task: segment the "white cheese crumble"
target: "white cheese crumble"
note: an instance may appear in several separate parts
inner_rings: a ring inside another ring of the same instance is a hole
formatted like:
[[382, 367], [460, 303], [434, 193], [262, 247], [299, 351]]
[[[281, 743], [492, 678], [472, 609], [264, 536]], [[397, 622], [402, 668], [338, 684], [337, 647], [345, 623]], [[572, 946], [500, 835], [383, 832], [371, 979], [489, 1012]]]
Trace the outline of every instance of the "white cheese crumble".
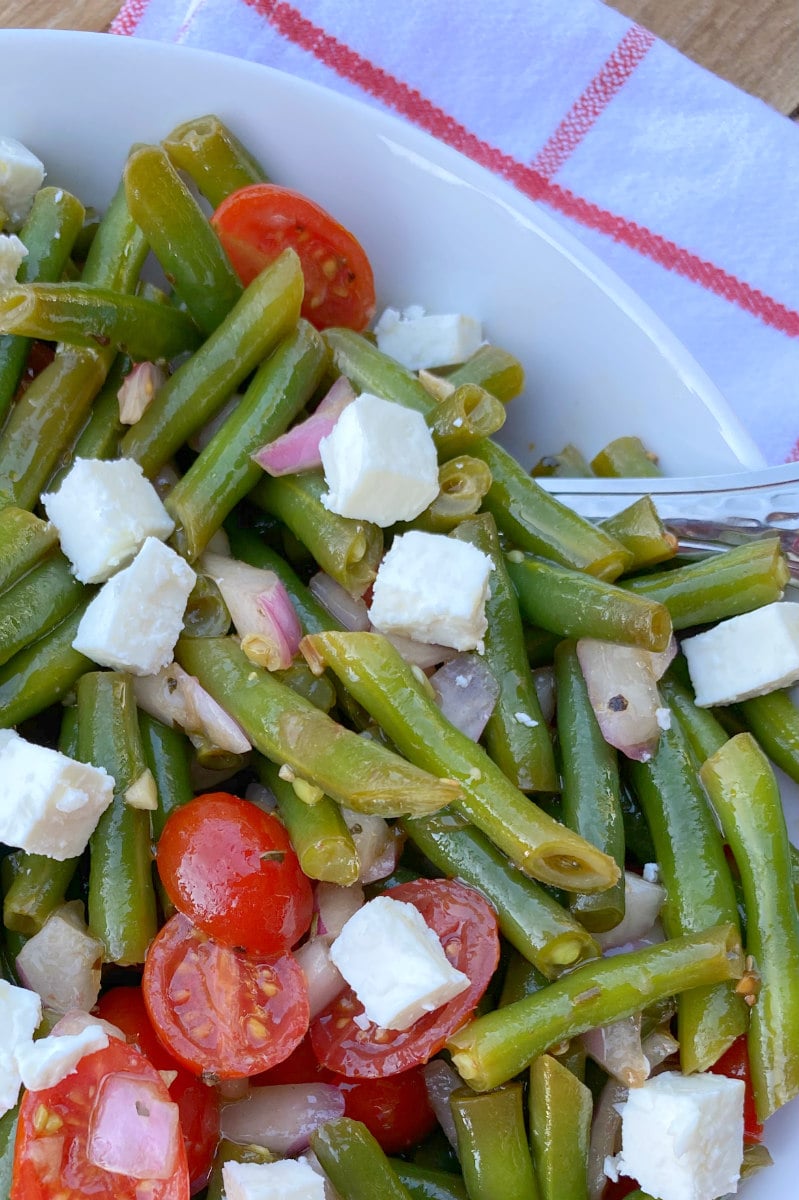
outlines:
[[325, 1200], [325, 1179], [314, 1171], [305, 1160], [282, 1159], [268, 1163], [240, 1163], [233, 1161], [226, 1162], [222, 1168], [224, 1191], [227, 1200]]
[[25, 146], [14, 138], [0, 135], [0, 205], [7, 213], [12, 226], [17, 227], [22, 224], [29, 211], [36, 193], [43, 183], [45, 172], [43, 163]]
[[0, 287], [11, 286], [16, 280], [17, 273], [22, 262], [29, 252], [19, 238], [13, 235], [0, 235]]
[[684, 639], [682, 643], [698, 705], [703, 707], [730, 704], [785, 687], [799, 680], [799, 604], [777, 602], [720, 622], [714, 627], [700, 634]]
[[482, 330], [480, 322], [469, 316], [458, 314], [426, 314], [420, 306], [412, 306], [402, 311], [392, 308], [386, 308], [375, 326], [375, 333], [380, 350], [413, 371], [462, 363], [477, 351], [482, 342]]

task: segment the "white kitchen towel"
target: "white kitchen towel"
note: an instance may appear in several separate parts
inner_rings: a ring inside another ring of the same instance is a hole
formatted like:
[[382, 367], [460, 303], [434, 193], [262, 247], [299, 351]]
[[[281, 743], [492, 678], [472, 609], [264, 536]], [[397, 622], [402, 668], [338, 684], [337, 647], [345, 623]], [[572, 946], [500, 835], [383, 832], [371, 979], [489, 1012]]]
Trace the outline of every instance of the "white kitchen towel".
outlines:
[[770, 463], [799, 459], [799, 126], [695, 64], [598, 0], [502, 0], [497, 5], [471, 0], [127, 0], [110, 32], [207, 48], [271, 65], [381, 106], [408, 119], [493, 170], [547, 208], [622, 276], [672, 328], [717, 384]]

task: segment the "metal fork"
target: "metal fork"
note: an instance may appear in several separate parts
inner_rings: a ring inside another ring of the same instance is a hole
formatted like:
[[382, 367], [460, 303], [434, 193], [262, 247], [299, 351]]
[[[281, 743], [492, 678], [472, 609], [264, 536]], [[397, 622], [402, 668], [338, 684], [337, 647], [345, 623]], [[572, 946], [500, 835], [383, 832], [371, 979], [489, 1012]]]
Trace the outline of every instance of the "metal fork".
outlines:
[[664, 523], [677, 539], [682, 553], [694, 555], [718, 552], [756, 538], [778, 535], [788, 563], [794, 586], [799, 586], [799, 462], [783, 466], [716, 476], [635, 479], [542, 477], [536, 481], [580, 514], [592, 520], [601, 520], [614, 514], [643, 495], [650, 494]]

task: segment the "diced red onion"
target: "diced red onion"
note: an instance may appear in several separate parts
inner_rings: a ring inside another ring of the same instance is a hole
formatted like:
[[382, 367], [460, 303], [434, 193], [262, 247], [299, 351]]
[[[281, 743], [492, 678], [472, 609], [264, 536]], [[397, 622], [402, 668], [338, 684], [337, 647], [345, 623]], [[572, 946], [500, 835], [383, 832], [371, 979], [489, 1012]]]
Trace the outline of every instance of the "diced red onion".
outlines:
[[202, 568], [218, 586], [241, 641], [242, 650], [251, 661], [270, 670], [286, 669], [297, 653], [302, 635], [299, 619], [285, 586], [274, 572], [256, 567], [238, 560], [206, 552], [201, 561]]
[[321, 881], [316, 884], [314, 891], [314, 905], [318, 918], [316, 937], [325, 937], [331, 940], [338, 936], [345, 923], [361, 908], [364, 902], [364, 892], [359, 882], [349, 886], [340, 886], [329, 882]]
[[103, 944], [90, 934], [84, 920], [82, 902], [76, 900], [62, 905], [49, 916], [40, 931], [26, 941], [16, 958], [16, 967], [23, 984], [40, 995], [45, 1006], [61, 1014], [76, 1009], [87, 1011], [96, 1003], [99, 991]]
[[554, 668], [548, 666], [537, 668], [531, 672], [543, 718], [547, 724], [551, 724], [555, 716], [556, 706], [556, 700]]
[[26, 1150], [26, 1160], [31, 1163], [35, 1170], [37, 1180], [43, 1185], [54, 1187], [61, 1183], [63, 1151], [65, 1140], [65, 1135], [61, 1134], [35, 1137], [28, 1140]]
[[656, 680], [660, 679], [668, 668], [678, 653], [678, 643], [673, 633], [665, 650], [658, 652], [651, 651], [651, 652], [644, 651], [649, 657], [652, 666], [652, 670]]
[[388, 876], [394, 870], [403, 842], [401, 831], [378, 815], [355, 812], [345, 806], [341, 806], [341, 811], [354, 842], [359, 861], [359, 882], [364, 883], [375, 882]]
[[620, 1150], [621, 1128], [621, 1116], [617, 1108], [626, 1100], [628, 1088], [614, 1079], [609, 1079], [603, 1088], [595, 1107], [590, 1138], [588, 1158], [588, 1184], [589, 1200], [602, 1200], [607, 1182], [605, 1171], [605, 1160], [613, 1157]]
[[222, 427], [228, 418], [238, 407], [243, 399], [242, 395], [237, 393], [232, 396], [197, 432], [189, 440], [189, 445], [191, 449], [198, 453], [203, 450]]
[[458, 651], [453, 648], [431, 643], [424, 643], [391, 633], [382, 634], [394, 647], [405, 661], [413, 666], [419, 666], [423, 671], [450, 661], [457, 655]]
[[353, 632], [369, 631], [370, 624], [367, 606], [362, 598], [353, 596], [340, 584], [330, 576], [320, 571], [310, 578], [309, 585], [310, 591], [323, 607], [347, 630]]
[[300, 1161], [306, 1161], [313, 1171], [323, 1179], [325, 1200], [341, 1200], [340, 1195], [333, 1186], [313, 1150], [310, 1148], [300, 1156]]
[[96, 1166], [109, 1172], [139, 1179], [167, 1179], [175, 1171], [181, 1136], [178, 1105], [163, 1097], [159, 1086], [151, 1080], [122, 1072], [115, 1072], [107, 1075], [101, 1080], [91, 1113], [87, 1145], [87, 1158]]
[[139, 421], [154, 399], [158, 391], [164, 384], [167, 378], [165, 370], [154, 362], [144, 361], [134, 365], [124, 379], [117, 393], [120, 424], [132, 425]]
[[341, 413], [355, 398], [355, 393], [348, 379], [342, 376], [337, 380], [312, 414], [254, 453], [251, 458], [269, 474], [275, 477], [315, 468], [321, 466], [319, 442], [331, 433]]
[[462, 732], [474, 741], [478, 741], [499, 697], [500, 685], [483, 658], [475, 653], [460, 653], [437, 670], [430, 680], [440, 708], [445, 717]]
[[119, 1028], [107, 1021], [80, 1009], [70, 1009], [56, 1022], [51, 1031], [51, 1036], [58, 1036], [78, 1034], [88, 1027], [100, 1027], [109, 1037], [123, 1041], [127, 1040], [126, 1036]]
[[581, 1039], [587, 1054], [604, 1069], [606, 1073], [628, 1087], [640, 1087], [649, 1076], [650, 1064], [642, 1049], [641, 1040], [641, 1014], [637, 1013], [604, 1026], [593, 1029], [582, 1035]]
[[239, 1078], [223, 1079], [216, 1085], [221, 1099], [229, 1101], [237, 1101], [243, 1099], [248, 1095], [250, 1088], [250, 1082], [248, 1077]]
[[457, 1155], [458, 1151], [457, 1134], [449, 1098], [456, 1089], [464, 1086], [463, 1080], [453, 1066], [442, 1059], [433, 1059], [423, 1067], [423, 1074], [430, 1104], [447, 1139]]
[[177, 725], [189, 734], [199, 734], [218, 747], [231, 753], [242, 754], [251, 749], [251, 744], [241, 728], [201, 685], [197, 679], [186, 672], [174, 661], [155, 675], [134, 677], [134, 692], [137, 705], [148, 713], [171, 727]]
[[[625, 915], [621, 922], [613, 929], [595, 934], [596, 938], [604, 952], [639, 942], [648, 935], [652, 935], [662, 906], [666, 897], [666, 891], [661, 885], [647, 882], [638, 875], [628, 871], [625, 875]], [[655, 932], [652, 942], [662, 940], [662, 933]]]
[[656, 751], [661, 729], [657, 715], [661, 705], [650, 653], [634, 648], [587, 638], [578, 640], [576, 650], [592, 706], [604, 740], [628, 757], [638, 761], [648, 761]]
[[151, 481], [160, 499], [165, 500], [180, 479], [180, 475], [175, 466], [170, 460], [156, 472]]
[[251, 1088], [245, 1099], [222, 1107], [220, 1125], [222, 1136], [240, 1144], [253, 1144], [265, 1147], [274, 1153], [285, 1156], [297, 1154], [308, 1146], [311, 1134], [324, 1123], [342, 1116], [345, 1108], [344, 1095], [336, 1086], [324, 1083], [290, 1084]]
[[245, 792], [245, 798], [249, 801], [255, 804], [265, 812], [274, 812], [277, 806], [276, 797], [270, 788], [256, 780], [254, 780], [249, 783]]
[[313, 938], [296, 949], [293, 953], [305, 976], [307, 984], [311, 1019], [324, 1009], [344, 988], [345, 982], [330, 958], [329, 945], [326, 938]]
[[661, 1066], [667, 1059], [678, 1053], [679, 1049], [679, 1042], [664, 1028], [656, 1028], [642, 1040], [642, 1048], [645, 1055], [650, 1064], [650, 1073], [655, 1073], [657, 1068]]

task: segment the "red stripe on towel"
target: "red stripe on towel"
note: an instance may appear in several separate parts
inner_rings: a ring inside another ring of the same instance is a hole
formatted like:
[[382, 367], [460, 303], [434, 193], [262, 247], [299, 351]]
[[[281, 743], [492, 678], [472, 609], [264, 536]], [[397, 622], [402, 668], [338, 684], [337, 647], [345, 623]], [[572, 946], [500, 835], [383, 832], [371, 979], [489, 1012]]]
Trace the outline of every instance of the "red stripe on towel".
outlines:
[[128, 0], [109, 27], [109, 33], [129, 36], [133, 34], [141, 20], [148, 5], [149, 0]]

